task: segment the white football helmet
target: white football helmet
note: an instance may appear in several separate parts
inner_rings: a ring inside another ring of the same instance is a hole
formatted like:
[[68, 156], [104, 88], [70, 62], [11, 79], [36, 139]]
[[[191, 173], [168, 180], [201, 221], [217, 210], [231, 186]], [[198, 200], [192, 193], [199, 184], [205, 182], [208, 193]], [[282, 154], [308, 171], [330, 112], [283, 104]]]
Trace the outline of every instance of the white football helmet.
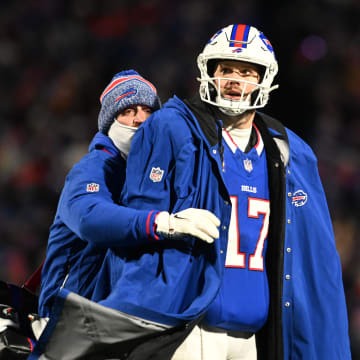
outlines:
[[[270, 92], [278, 87], [278, 85], [271, 86], [275, 76], [278, 71], [278, 66], [273, 49], [269, 41], [262, 32], [251, 26], [240, 24], [236, 24], [225, 27], [214, 34], [198, 57], [197, 62], [201, 76], [198, 80], [200, 81], [200, 96], [202, 100], [218, 107], [226, 114], [233, 116], [238, 115], [248, 110], [264, 107], [268, 101]], [[243, 83], [243, 88], [240, 100], [225, 99], [220, 95], [220, 81], [214, 82], [225, 78], [213, 77], [214, 63], [210, 60], [232, 60], [253, 63], [261, 66], [263, 71], [259, 83], [254, 83], [246, 80], [226, 78], [226, 80], [241, 82]], [[250, 96], [244, 96], [245, 90], [247, 84], [256, 85]]]

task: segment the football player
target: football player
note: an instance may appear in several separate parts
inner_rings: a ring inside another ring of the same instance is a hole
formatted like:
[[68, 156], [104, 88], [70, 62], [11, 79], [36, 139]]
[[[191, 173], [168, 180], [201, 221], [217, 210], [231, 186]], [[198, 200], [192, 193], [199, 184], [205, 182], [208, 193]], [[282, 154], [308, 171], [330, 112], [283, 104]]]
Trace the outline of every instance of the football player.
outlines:
[[[188, 207], [208, 209], [221, 220], [220, 238], [206, 247], [184, 236], [185, 249], [164, 248], [152, 257], [146, 280], [152, 285], [144, 297], [127, 296], [117, 309], [125, 309], [126, 300], [136, 304], [131, 310], [134, 315], [146, 316], [144, 308], [163, 314], [172, 319], [189, 319], [204, 314], [202, 319], [175, 354], [173, 359], [217, 359], [350, 359], [347, 315], [339, 257], [336, 251], [331, 221], [317, 168], [315, 155], [306, 143], [275, 119], [258, 111], [268, 103], [270, 93], [278, 87], [272, 83], [278, 71], [278, 64], [271, 44], [264, 34], [251, 25], [235, 24], [219, 30], [206, 44], [197, 61], [200, 72], [200, 92], [195, 97], [183, 101], [176, 97], [169, 100], [136, 135], [129, 156], [128, 180], [125, 184], [126, 196], [124, 200], [127, 205], [146, 209], [152, 206], [172, 212]], [[153, 167], [163, 172], [161, 181], [153, 182], [150, 176]], [[140, 270], [131, 277], [138, 283]], [[135, 173], [143, 174], [140, 179]], [[151, 320], [161, 320], [155, 316]]]

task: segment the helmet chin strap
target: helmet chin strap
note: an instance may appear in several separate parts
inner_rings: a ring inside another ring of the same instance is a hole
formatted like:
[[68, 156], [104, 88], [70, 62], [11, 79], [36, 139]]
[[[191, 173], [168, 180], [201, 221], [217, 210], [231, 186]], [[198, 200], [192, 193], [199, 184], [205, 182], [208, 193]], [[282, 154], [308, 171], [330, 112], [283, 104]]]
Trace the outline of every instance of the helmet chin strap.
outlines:
[[219, 110], [225, 114], [226, 115], [231, 116], [235, 116], [240, 115], [246, 111], [246, 109], [241, 109], [235, 110], [228, 108], [224, 108], [219, 106]]
[[[219, 95], [217, 95], [216, 99], [216, 103], [220, 111], [229, 116], [236, 116], [241, 114], [247, 111], [247, 107], [251, 105], [250, 95], [244, 100], [232, 100], [226, 99]], [[240, 106], [234, 108], [231, 106], [234, 104], [238, 104]], [[241, 106], [241, 105], [245, 105], [245, 108]]]

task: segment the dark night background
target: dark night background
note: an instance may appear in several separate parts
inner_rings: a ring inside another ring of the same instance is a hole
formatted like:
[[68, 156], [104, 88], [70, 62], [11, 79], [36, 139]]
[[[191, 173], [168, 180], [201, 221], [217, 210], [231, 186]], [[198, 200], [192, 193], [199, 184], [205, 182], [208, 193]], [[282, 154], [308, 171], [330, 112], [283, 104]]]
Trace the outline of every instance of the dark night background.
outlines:
[[45, 256], [48, 231], [54, 216], [58, 199], [66, 174], [72, 166], [87, 150], [87, 146], [97, 130], [97, 116], [100, 108], [99, 96], [116, 72], [132, 68], [154, 83], [164, 102], [175, 93], [181, 98], [190, 96], [198, 90], [196, 58], [209, 38], [219, 29], [230, 24], [241, 23], [251, 24], [263, 31], [272, 44], [279, 64], [279, 72], [276, 81], [281, 87], [273, 92], [265, 112], [279, 119], [309, 143], [318, 157], [320, 172], [328, 199], [339, 253], [341, 258], [349, 315], [353, 359], [360, 359], [360, 254], [358, 247], [360, 185], [360, 25], [360, 4], [359, 0], [275, 1], [246, 0], [242, 1], [225, 0], [221, 1], [193, 0], [176, 1], [156, 0], [71, 0], [0, 0], [0, 247], [0, 279], [20, 284], [36, 269]]

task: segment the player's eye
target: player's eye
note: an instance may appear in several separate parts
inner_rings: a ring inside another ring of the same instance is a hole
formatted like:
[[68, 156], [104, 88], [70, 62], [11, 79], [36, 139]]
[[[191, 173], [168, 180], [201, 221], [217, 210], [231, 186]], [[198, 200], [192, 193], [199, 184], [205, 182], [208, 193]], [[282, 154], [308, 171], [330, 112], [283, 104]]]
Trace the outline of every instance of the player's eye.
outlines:
[[135, 115], [135, 110], [131, 108], [127, 108], [123, 110], [120, 114], [120, 116], [131, 116]]
[[153, 111], [150, 107], [146, 106], [143, 106], [142, 109], [143, 111], [150, 114], [154, 112]]
[[259, 77], [258, 72], [251, 68], [245, 68], [241, 70], [240, 71], [240, 75], [243, 77], [249, 78], [249, 77], [253, 78], [257, 78]]
[[227, 67], [223, 67], [221, 70], [222, 73], [225, 74], [230, 74], [234, 71], [232, 69]]

